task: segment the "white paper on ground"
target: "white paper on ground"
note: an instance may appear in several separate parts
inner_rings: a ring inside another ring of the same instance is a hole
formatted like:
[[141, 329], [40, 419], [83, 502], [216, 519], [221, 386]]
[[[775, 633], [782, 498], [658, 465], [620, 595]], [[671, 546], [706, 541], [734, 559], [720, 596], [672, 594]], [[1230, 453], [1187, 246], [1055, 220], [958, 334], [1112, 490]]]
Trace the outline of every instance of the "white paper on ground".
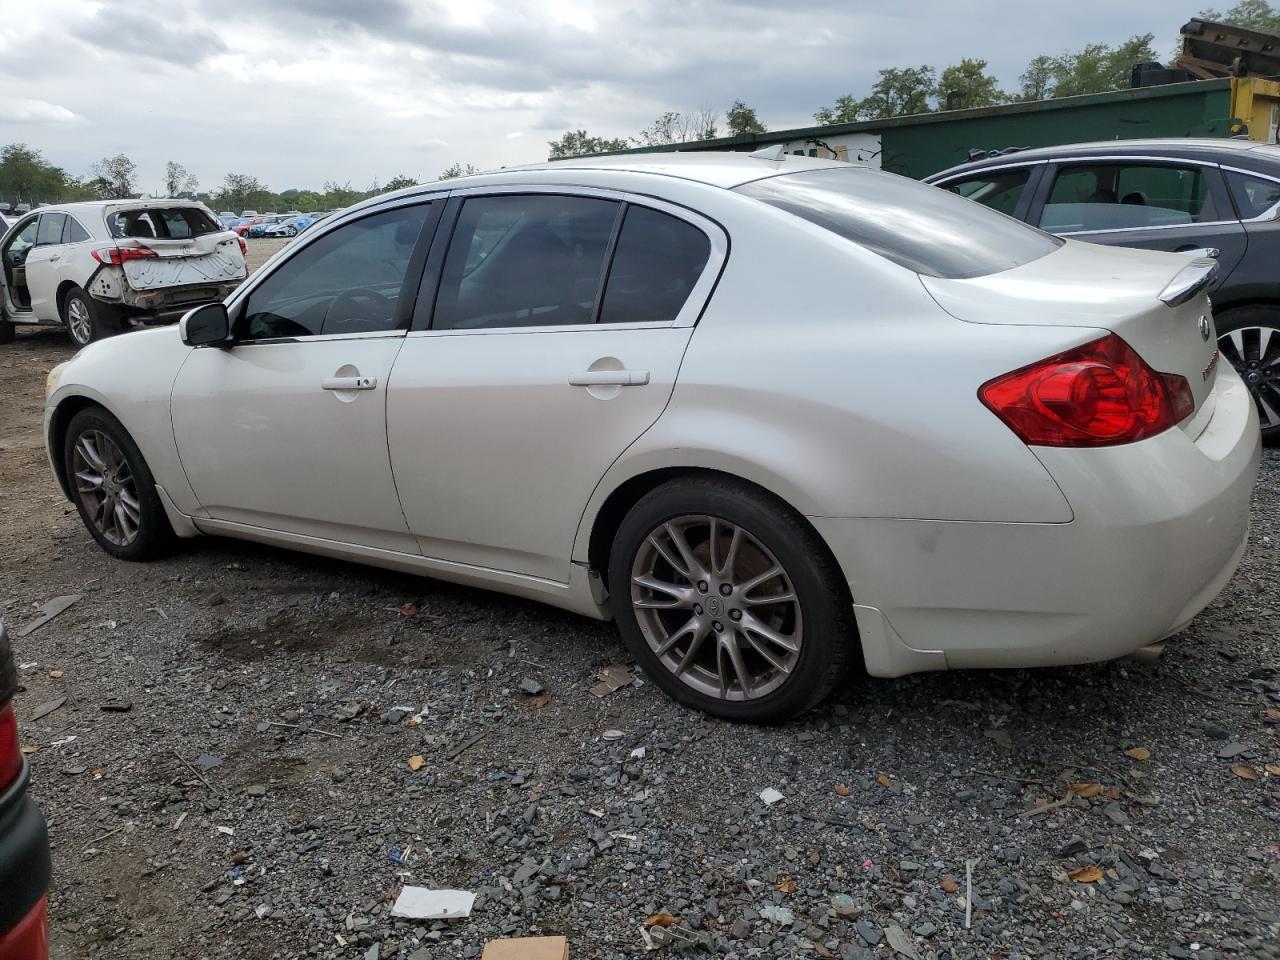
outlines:
[[467, 917], [471, 912], [475, 899], [475, 893], [456, 890], [436, 890], [420, 887], [406, 886], [401, 891], [392, 909], [393, 916], [415, 919], [447, 919]]

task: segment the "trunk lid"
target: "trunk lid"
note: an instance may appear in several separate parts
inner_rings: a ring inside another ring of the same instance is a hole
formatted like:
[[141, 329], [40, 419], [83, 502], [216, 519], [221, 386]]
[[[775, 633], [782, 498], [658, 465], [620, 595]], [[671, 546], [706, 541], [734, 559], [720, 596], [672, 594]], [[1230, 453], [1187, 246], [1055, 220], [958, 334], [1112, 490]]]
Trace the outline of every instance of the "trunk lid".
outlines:
[[135, 290], [150, 290], [164, 287], [218, 283], [243, 279], [248, 274], [236, 234], [224, 231], [181, 240], [153, 238], [122, 238], [115, 241], [119, 247], [140, 246], [148, 248], [158, 255], [154, 258], [125, 260], [123, 268], [128, 284]]
[[971, 323], [1093, 328], [1110, 331], [1121, 337], [1155, 370], [1184, 376], [1196, 401], [1196, 411], [1179, 426], [1195, 437], [1211, 417], [1219, 357], [1210, 303], [1202, 288], [1184, 302], [1171, 306], [1159, 298], [1171, 283], [1193, 260], [1186, 255], [1102, 246], [1068, 240], [1062, 247], [1048, 255], [1007, 271], [971, 279], [955, 280], [921, 276], [922, 283], [942, 308], [957, 318]]

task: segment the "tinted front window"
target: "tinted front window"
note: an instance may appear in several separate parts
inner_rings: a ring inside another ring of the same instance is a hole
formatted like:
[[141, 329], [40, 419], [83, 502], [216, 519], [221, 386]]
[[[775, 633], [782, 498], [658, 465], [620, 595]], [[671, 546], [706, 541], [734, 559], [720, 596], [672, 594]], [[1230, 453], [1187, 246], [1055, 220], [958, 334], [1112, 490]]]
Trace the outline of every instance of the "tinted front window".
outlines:
[[856, 243], [905, 268], [929, 276], [960, 279], [981, 276], [1017, 267], [1052, 252], [1062, 241], [946, 191], [902, 177], [858, 167], [826, 169], [771, 177], [738, 187], [737, 191], [788, 211]]
[[461, 211], [444, 265], [433, 322], [434, 329], [471, 329], [591, 323], [604, 266], [604, 257], [620, 205], [612, 200], [539, 194], [490, 196], [467, 199]]
[[1130, 229], [1184, 225], [1221, 219], [1210, 190], [1208, 177], [1217, 175], [1212, 169], [1161, 164], [1112, 164], [1065, 165], [1057, 174], [1041, 217], [1040, 227], [1059, 233], [1099, 230]]
[[945, 189], [1010, 216], [1014, 213], [1031, 173], [1029, 167], [1012, 170], [996, 171], [986, 175], [947, 185]]
[[64, 227], [67, 219], [65, 214], [41, 214], [36, 242], [37, 246], [60, 244]]
[[600, 322], [671, 322], [676, 318], [707, 263], [711, 244], [705, 233], [687, 222], [661, 212], [640, 206], [629, 206], [610, 268], [600, 316]]
[[1253, 219], [1266, 213], [1280, 203], [1280, 183], [1232, 171], [1223, 171], [1240, 219]]
[[250, 294], [241, 336], [252, 339], [369, 332], [393, 329], [397, 326], [397, 303], [406, 290], [416, 290], [416, 278], [407, 278], [409, 262], [428, 215], [429, 204], [393, 209], [354, 221], [318, 238], [280, 266]]

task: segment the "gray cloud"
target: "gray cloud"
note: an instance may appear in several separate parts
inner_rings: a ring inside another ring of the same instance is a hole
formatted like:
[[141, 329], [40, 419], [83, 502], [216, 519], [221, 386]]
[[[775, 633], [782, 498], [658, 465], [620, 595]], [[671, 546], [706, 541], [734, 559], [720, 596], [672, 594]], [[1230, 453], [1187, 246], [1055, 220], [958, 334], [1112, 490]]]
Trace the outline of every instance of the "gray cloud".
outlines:
[[194, 65], [209, 57], [225, 52], [227, 47], [217, 34], [203, 27], [171, 24], [123, 5], [101, 7], [96, 12], [80, 21], [73, 21], [69, 27], [70, 34], [82, 42], [106, 52], [129, 57], [162, 61], [182, 66]]

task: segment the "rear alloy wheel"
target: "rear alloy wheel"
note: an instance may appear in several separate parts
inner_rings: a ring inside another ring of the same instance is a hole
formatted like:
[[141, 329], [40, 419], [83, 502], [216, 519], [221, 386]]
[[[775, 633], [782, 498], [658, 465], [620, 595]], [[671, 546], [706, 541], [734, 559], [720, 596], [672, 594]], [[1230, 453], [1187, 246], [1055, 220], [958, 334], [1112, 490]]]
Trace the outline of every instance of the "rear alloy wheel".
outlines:
[[297, 231], [296, 227], [290, 226], [285, 229], [285, 234], [289, 237], [293, 237], [297, 235]]
[[142, 560], [158, 554], [168, 547], [174, 536], [148, 467], [128, 433], [117, 420], [101, 408], [89, 407], [76, 413], [68, 426], [63, 452], [66, 474], [76, 508], [90, 533], [107, 552], [121, 559]]
[[112, 308], [95, 302], [82, 289], [76, 288], [66, 294], [63, 302], [62, 313], [63, 321], [72, 340], [78, 347], [83, 347], [94, 341], [111, 335], [119, 330]]
[[1244, 307], [1226, 311], [1217, 318], [1219, 334], [1218, 343], [1221, 354], [1234, 368], [1248, 387], [1257, 408], [1264, 441], [1270, 444], [1280, 442], [1280, 311], [1265, 307]]
[[610, 587], [615, 616], [633, 654], [658, 685], [680, 702], [727, 719], [759, 723], [786, 719], [819, 702], [841, 678], [857, 637], [840, 575], [813, 530], [785, 506], [750, 486], [712, 477], [664, 484], [641, 500], [626, 517], [615, 540], [610, 567]]

